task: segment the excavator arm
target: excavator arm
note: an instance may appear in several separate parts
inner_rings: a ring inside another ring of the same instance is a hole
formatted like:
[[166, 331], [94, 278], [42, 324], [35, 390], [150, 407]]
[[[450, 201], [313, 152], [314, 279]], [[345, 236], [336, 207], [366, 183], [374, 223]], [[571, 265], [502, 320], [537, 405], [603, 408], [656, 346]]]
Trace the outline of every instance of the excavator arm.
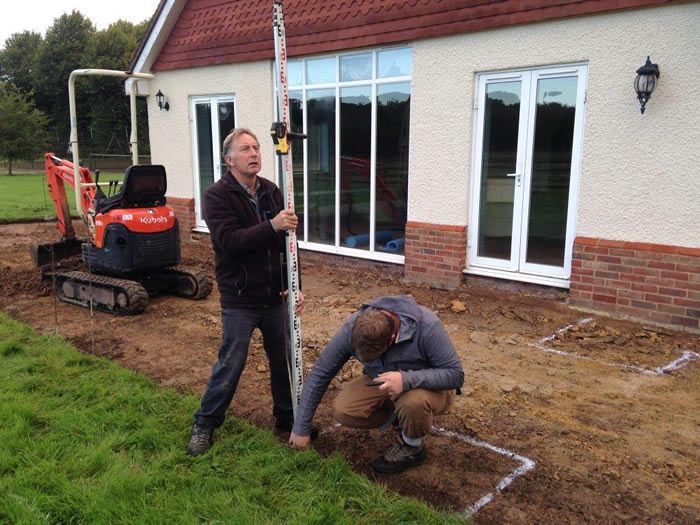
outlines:
[[[62, 235], [62, 241], [57, 243], [37, 244], [32, 245], [31, 251], [32, 259], [35, 265], [44, 269], [55, 265], [60, 261], [80, 253], [82, 241], [77, 239], [73, 226], [65, 187], [66, 183], [73, 189], [75, 185], [73, 163], [59, 158], [52, 153], [45, 153], [45, 170], [47, 182], [56, 211], [58, 220], [58, 227]], [[80, 166], [80, 198], [77, 204], [82, 211], [82, 216], [87, 218], [89, 209], [94, 206], [96, 186], [82, 186], [94, 182], [89, 169]]]
[[[58, 218], [58, 226], [64, 240], [75, 240], [75, 234], [72, 224], [67, 197], [64, 184], [69, 184], [72, 189], [75, 185], [74, 178], [74, 163], [59, 158], [52, 153], [45, 153], [45, 169], [48, 185]], [[95, 186], [83, 187], [82, 184], [93, 183], [92, 175], [87, 168], [81, 167], [79, 171], [81, 187], [80, 194], [80, 202], [76, 203], [82, 210], [82, 215], [86, 217], [95, 197]]]

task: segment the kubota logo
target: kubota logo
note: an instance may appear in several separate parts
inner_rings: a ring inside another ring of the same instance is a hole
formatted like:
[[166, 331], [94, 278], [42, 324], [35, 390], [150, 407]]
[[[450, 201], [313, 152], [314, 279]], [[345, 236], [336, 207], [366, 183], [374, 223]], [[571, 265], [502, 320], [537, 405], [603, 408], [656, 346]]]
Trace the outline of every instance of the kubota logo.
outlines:
[[160, 217], [142, 217], [141, 216], [140, 221], [145, 224], [162, 223], [168, 221], [167, 217], [162, 216]]

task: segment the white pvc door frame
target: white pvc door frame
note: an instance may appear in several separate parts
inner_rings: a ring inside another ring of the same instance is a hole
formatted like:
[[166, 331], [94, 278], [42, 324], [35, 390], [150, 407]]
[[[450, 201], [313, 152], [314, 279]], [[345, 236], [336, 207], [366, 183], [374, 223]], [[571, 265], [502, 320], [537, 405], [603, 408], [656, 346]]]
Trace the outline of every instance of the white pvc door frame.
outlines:
[[199, 144], [197, 130], [196, 108], [197, 104], [210, 104], [211, 119], [212, 155], [212, 164], [214, 168], [214, 182], [218, 181], [223, 175], [221, 167], [222, 160], [221, 149], [224, 137], [220, 137], [218, 115], [219, 105], [225, 103], [233, 103], [234, 122], [238, 122], [236, 113], [237, 109], [234, 95], [212, 95], [208, 96], [191, 96], [190, 101], [190, 115], [192, 139], [192, 147], [193, 165], [196, 227], [208, 231], [203, 217], [200, 187], [199, 150]]
[[[587, 67], [584, 63], [572, 65], [506, 72], [480, 74], [477, 78], [477, 88], [474, 123], [474, 133], [470, 215], [467, 254], [468, 266], [465, 272], [483, 275], [564, 287], [568, 287], [571, 273], [571, 258], [576, 228], [584, 121], [585, 115]], [[571, 160], [564, 261], [563, 266], [551, 266], [526, 262], [530, 202], [529, 198], [532, 178], [532, 164], [538, 81], [542, 79], [577, 76], [576, 106]], [[513, 219], [511, 241], [511, 256], [509, 260], [478, 256], [479, 216], [482, 175], [484, 112], [486, 88], [489, 83], [500, 83], [508, 81], [521, 81], [521, 101], [517, 148], [513, 208]]]
[[[497, 83], [520, 83], [521, 101], [529, 100], [529, 72], [512, 72], [487, 75], [480, 75], [478, 85], [478, 103], [476, 107], [476, 120], [477, 130], [475, 144], [474, 166], [472, 171], [478, 178], [472, 186], [474, 188], [471, 208], [473, 212], [470, 222], [469, 232], [468, 261], [473, 261], [475, 265], [483, 267], [512, 272], [517, 271], [519, 243], [519, 236], [511, 235], [511, 256], [510, 260], [491, 258], [478, 255], [479, 212], [481, 191], [484, 129], [484, 109], [486, 88], [488, 84]], [[525, 166], [527, 142], [528, 104], [520, 102], [516, 164], [514, 174], [513, 221], [510, 231], [515, 231], [516, 224], [521, 216], [524, 186], [523, 177]]]

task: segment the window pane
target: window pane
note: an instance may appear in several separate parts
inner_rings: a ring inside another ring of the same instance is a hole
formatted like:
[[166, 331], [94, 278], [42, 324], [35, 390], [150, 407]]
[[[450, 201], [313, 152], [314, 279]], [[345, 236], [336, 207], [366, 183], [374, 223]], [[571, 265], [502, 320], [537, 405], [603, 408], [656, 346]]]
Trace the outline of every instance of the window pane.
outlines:
[[408, 163], [410, 108], [410, 83], [388, 84], [377, 86], [377, 130], [376, 173], [376, 247], [377, 251], [400, 254], [404, 253], [405, 227], [407, 216]]
[[507, 174], [516, 172], [516, 166], [520, 105], [521, 81], [489, 83], [486, 87], [484, 117], [479, 228], [478, 256], [509, 260], [511, 251], [515, 181], [515, 177], [508, 177]]
[[377, 52], [377, 78], [383, 78], [401, 76], [410, 76], [412, 71], [412, 48], [403, 48]]
[[[218, 105], [218, 114], [219, 136], [222, 144], [227, 135], [235, 128], [234, 113], [234, 106], [233, 102], [225, 102]], [[218, 159], [220, 163], [220, 171], [222, 178], [228, 168], [223, 159], [223, 150], [221, 157]]]
[[198, 155], [199, 180], [200, 190], [200, 197], [202, 204], [205, 190], [214, 182], [213, 150], [211, 120], [211, 104], [206, 103], [196, 104], [196, 119]]
[[[300, 240], [306, 240], [303, 238], [304, 232], [303, 226], [304, 222], [304, 205], [303, 166], [304, 162], [303, 155], [303, 140], [293, 140], [291, 143], [295, 204], [295, 211], [299, 221], [299, 225], [297, 229], [297, 235]], [[298, 91], [289, 91], [290, 107], [290, 118], [291, 132], [303, 133], [303, 103], [302, 92]]]
[[577, 88], [577, 77], [542, 79], [538, 80], [530, 203], [526, 262], [535, 263], [562, 267], [564, 262], [569, 189]]
[[336, 81], [336, 58], [322, 58], [324, 59], [307, 60], [307, 84], [332, 83]]
[[372, 55], [368, 53], [359, 55], [341, 56], [340, 59], [340, 71], [341, 81], [347, 81], [366, 80], [371, 79], [372, 69]]
[[288, 85], [292, 86], [303, 85], [303, 61], [291, 61], [287, 63], [288, 73]]
[[341, 162], [340, 177], [340, 227], [341, 245], [361, 249], [369, 249], [370, 213], [371, 107], [371, 86], [341, 88], [340, 125]]
[[335, 89], [308, 90], [307, 116], [308, 186], [308, 241], [335, 245], [335, 180], [336, 174], [335, 163]]

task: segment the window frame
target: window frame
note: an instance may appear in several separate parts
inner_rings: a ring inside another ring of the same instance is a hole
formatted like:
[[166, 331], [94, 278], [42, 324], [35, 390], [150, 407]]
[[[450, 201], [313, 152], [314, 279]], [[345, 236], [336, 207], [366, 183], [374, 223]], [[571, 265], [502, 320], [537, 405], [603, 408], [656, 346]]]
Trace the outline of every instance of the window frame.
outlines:
[[[289, 63], [302, 63], [302, 84], [289, 84], [288, 92], [301, 92], [303, 108], [303, 132], [307, 133], [307, 113], [308, 91], [327, 89], [335, 89], [335, 148], [334, 155], [336, 171], [335, 176], [335, 237], [333, 245], [307, 241], [309, 229], [308, 194], [304, 189], [308, 187], [308, 150], [307, 141], [303, 141], [303, 198], [304, 214], [303, 227], [298, 238], [299, 247], [313, 251], [400, 264], [405, 263], [405, 255], [394, 254], [376, 250], [374, 239], [376, 231], [376, 168], [377, 146], [377, 87], [386, 84], [408, 83], [410, 95], [412, 91], [412, 66], [410, 75], [378, 78], [378, 54], [384, 51], [404, 49], [411, 50], [411, 64], [413, 59], [413, 51], [410, 45], [401, 45], [359, 50], [338, 53], [331, 53], [289, 60]], [[340, 231], [341, 181], [339, 169], [341, 160], [340, 117], [340, 105], [342, 88], [371, 86], [371, 130], [370, 153], [370, 232], [370, 243], [367, 249], [350, 248], [341, 245]], [[342, 57], [371, 54], [371, 77], [365, 80], [341, 81], [340, 61]], [[335, 57], [335, 82], [327, 83], [307, 84], [307, 61]], [[410, 177], [410, 125], [409, 125], [408, 178]], [[280, 180], [278, 163], [275, 163], [276, 181]], [[406, 205], [408, 206], [409, 196], [407, 192]], [[295, 189], [295, 193], [301, 190]]]

